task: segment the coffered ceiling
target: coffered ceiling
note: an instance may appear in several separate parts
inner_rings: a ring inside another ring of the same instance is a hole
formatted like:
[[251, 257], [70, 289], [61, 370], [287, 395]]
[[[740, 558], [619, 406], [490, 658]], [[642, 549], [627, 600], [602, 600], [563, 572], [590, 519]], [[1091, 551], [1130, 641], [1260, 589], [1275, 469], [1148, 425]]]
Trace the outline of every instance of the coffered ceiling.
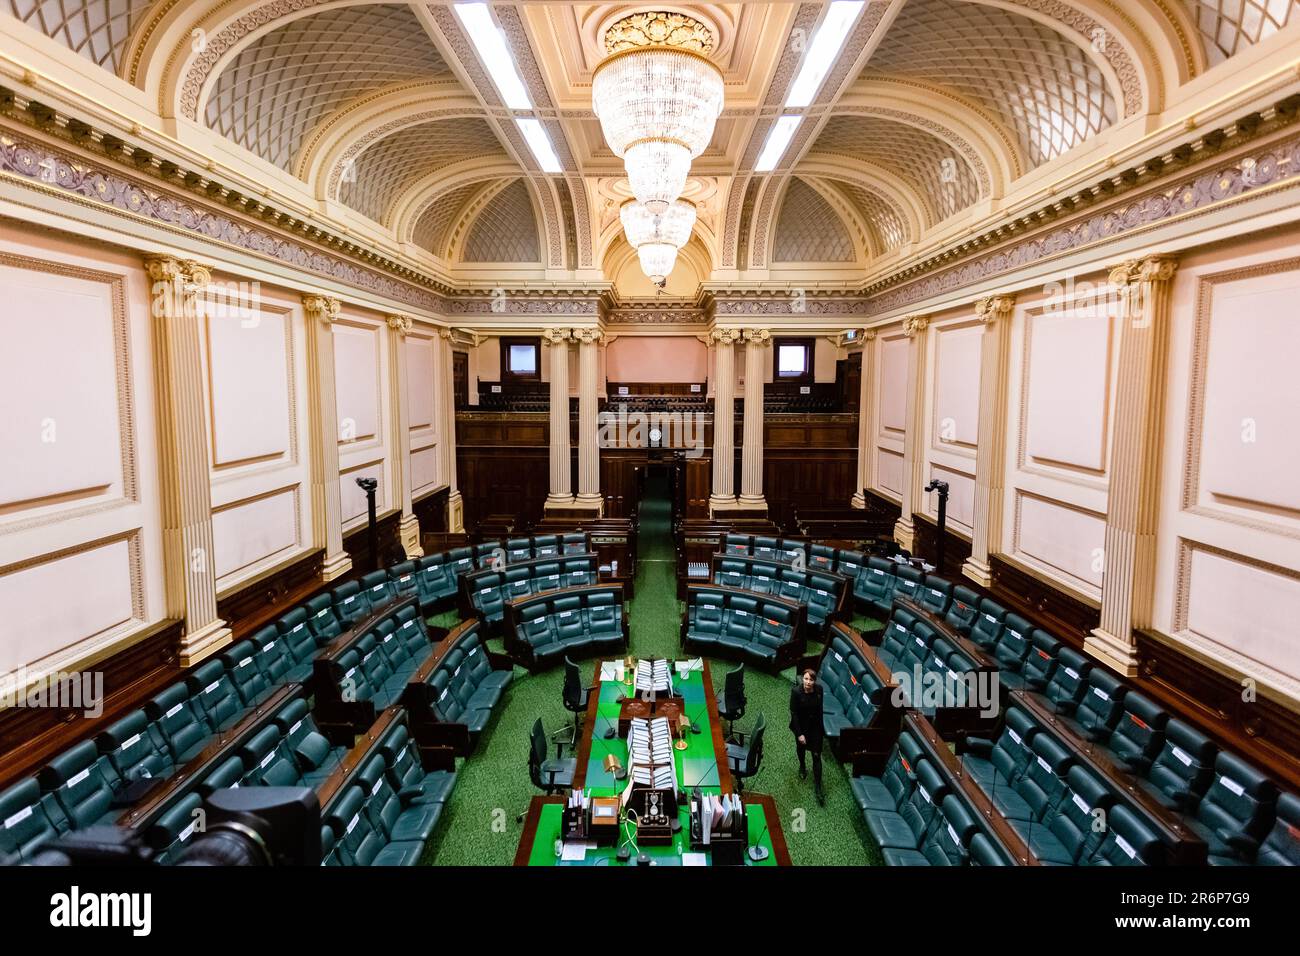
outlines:
[[[1186, 83], [1277, 34], [1300, 31], [1300, 0], [872, 0], [864, 6], [809, 106], [788, 109], [787, 96], [830, 1], [675, 4], [500, 2], [490, 7], [527, 92], [530, 109], [509, 109], [452, 4], [322, 0], [0, 0], [0, 11], [91, 62], [154, 105], [160, 117], [246, 155], [251, 168], [266, 167], [268, 181], [298, 189], [354, 231], [398, 243], [448, 278], [503, 270], [516, 279], [606, 278], [629, 262], [616, 210], [629, 193], [620, 161], [607, 147], [592, 108], [592, 73], [605, 55], [605, 29], [630, 12], [663, 8], [689, 14], [714, 33], [711, 58], [723, 72], [727, 102], [710, 144], [693, 165], [686, 196], [698, 204], [699, 225], [670, 288], [686, 295], [698, 282], [800, 273], [830, 279], [850, 277], [988, 212], [1023, 184], [1164, 109]], [[784, 114], [802, 117], [789, 145], [770, 172], [753, 171], [775, 121]], [[517, 120], [539, 120], [554, 150], [560, 172], [544, 172]]]

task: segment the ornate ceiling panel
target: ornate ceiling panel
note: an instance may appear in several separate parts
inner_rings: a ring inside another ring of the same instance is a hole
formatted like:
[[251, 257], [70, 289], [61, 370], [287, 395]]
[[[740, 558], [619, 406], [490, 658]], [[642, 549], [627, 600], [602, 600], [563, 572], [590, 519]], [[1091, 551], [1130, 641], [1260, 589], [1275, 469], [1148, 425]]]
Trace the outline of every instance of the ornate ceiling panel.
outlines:
[[935, 222], [942, 220], [979, 200], [979, 186], [969, 162], [949, 145], [932, 134], [912, 125], [875, 116], [835, 116], [830, 119], [814, 143], [813, 152], [838, 154], [851, 158], [861, 158], [895, 171], [910, 180], [929, 207]]
[[1245, 48], [1271, 36], [1300, 16], [1300, 0], [1183, 0], [1194, 18], [1206, 50], [1208, 62], [1213, 65], [1223, 62]]
[[774, 262], [852, 262], [856, 258], [853, 242], [845, 226], [831, 206], [819, 193], [797, 176], [792, 179], [785, 193], [775, 232], [773, 258]]
[[92, 0], [86, 3], [75, 0], [6, 0], [2, 9], [95, 63], [116, 73], [120, 67], [121, 56], [131, 32], [154, 0]]
[[1002, 8], [955, 0], [909, 0], [869, 63], [865, 75], [880, 73], [904, 76], [948, 87], [997, 114], [1005, 125], [1013, 130], [1035, 166], [1056, 157], [1115, 122], [1120, 109], [1101, 71], [1085, 49], [1068, 36], [1040, 22]]
[[842, 191], [872, 229], [882, 254], [899, 248], [908, 242], [909, 238], [903, 215], [890, 200], [878, 193], [855, 184], [836, 181], [835, 186]]
[[445, 255], [452, 228], [460, 218], [472, 196], [482, 188], [482, 183], [471, 183], [453, 189], [437, 197], [420, 216], [412, 230], [411, 241], [432, 253], [441, 257]]
[[409, 7], [392, 3], [331, 8], [293, 21], [257, 39], [235, 57], [216, 80], [205, 111], [206, 125], [288, 171], [302, 142], [312, 128], [332, 112], [352, 99], [395, 82], [430, 77], [446, 72], [447, 67]]
[[476, 217], [466, 239], [462, 259], [466, 262], [514, 262], [535, 263], [540, 261], [541, 255], [536, 218], [529, 192], [523, 179], [517, 179], [496, 194]]
[[418, 179], [440, 168], [469, 159], [498, 160], [506, 157], [496, 135], [486, 121], [476, 118], [461, 118], [424, 123], [402, 129], [373, 143], [355, 160], [353, 172], [342, 176], [339, 193], [340, 201], [377, 222], [386, 222], [386, 215], [393, 200]]

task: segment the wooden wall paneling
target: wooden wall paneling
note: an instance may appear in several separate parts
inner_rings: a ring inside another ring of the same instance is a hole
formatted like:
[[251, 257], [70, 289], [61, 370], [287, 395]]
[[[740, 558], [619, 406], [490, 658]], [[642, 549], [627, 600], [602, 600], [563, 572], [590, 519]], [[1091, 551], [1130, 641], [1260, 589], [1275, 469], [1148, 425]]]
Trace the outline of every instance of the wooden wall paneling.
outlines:
[[[351, 576], [355, 577], [368, 573], [376, 568], [376, 564], [371, 560], [369, 548], [368, 525], [364, 524], [344, 535], [344, 548], [352, 559], [352, 571]], [[377, 558], [378, 566], [382, 567], [391, 562], [386, 561], [386, 556], [401, 550], [400, 531], [399, 525], [400, 511], [394, 510], [379, 516], [377, 522]]]

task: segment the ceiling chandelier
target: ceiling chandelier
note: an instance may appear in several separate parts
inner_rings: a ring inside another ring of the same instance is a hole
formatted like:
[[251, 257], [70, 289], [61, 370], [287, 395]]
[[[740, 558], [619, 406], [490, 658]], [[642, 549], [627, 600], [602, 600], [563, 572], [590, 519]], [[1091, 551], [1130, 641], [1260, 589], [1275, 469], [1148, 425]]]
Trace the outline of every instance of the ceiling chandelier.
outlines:
[[[605, 140], [616, 155], [623, 159], [631, 190], [648, 216], [666, 216], [685, 188], [692, 160], [707, 147], [723, 104], [723, 78], [720, 69], [707, 58], [715, 39], [706, 25], [681, 13], [648, 12], [629, 15], [610, 25], [604, 36], [608, 56], [596, 69], [593, 79], [593, 108], [600, 121]], [[693, 205], [684, 239], [678, 244], [657, 240], [634, 244], [646, 272], [660, 284], [675, 260], [676, 250], [688, 240], [694, 220]], [[672, 246], [672, 255], [662, 248], [643, 251], [643, 246]], [[620, 210], [626, 232], [629, 222]]]
[[677, 198], [659, 214], [652, 212], [646, 204], [638, 200], [628, 200], [620, 208], [620, 218], [627, 241], [636, 249], [642, 270], [656, 286], [662, 287], [673, 267], [679, 250], [689, 241], [696, 219], [696, 209], [693, 203]]

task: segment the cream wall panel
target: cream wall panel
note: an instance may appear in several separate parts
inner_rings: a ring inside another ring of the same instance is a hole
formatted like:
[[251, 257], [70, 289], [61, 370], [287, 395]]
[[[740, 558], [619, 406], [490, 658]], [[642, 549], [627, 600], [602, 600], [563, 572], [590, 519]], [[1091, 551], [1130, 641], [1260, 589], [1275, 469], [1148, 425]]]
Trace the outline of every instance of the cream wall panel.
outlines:
[[1154, 613], [1155, 628], [1234, 675], [1247, 675], [1275, 694], [1300, 703], [1300, 646], [1294, 612], [1300, 593], [1300, 505], [1295, 486], [1300, 434], [1295, 418], [1300, 402], [1300, 384], [1294, 361], [1299, 343], [1295, 303], [1300, 300], [1300, 230], [1293, 229], [1188, 255], [1180, 264], [1173, 288]]
[[302, 542], [299, 490], [296, 486], [256, 498], [227, 505], [213, 512], [214, 565], [220, 588], [229, 578], [256, 572], [290, 553], [298, 551]]
[[903, 454], [885, 449], [878, 449], [878, 471], [879, 487], [897, 497], [901, 495], [903, 479]]
[[977, 324], [934, 326], [934, 360], [930, 367], [934, 375], [934, 401], [930, 432], [933, 440], [941, 444], [955, 443], [971, 447], [977, 444], [982, 326]]
[[436, 446], [430, 446], [425, 448], [412, 450], [411, 456], [412, 490], [413, 495], [417, 495], [434, 487], [438, 480], [438, 458]]
[[133, 571], [132, 545], [126, 539], [93, 545], [16, 570], [0, 571], [0, 606], [5, 607], [5, 626], [0, 644], [0, 673], [7, 673], [40, 662], [70, 648], [131, 624], [139, 615], [137, 576]]
[[359, 327], [339, 322], [334, 326], [337, 403], [341, 445], [353, 441], [363, 442], [375, 438], [381, 434], [380, 411], [381, 398], [379, 332], [378, 327]]
[[1050, 575], [1074, 583], [1076, 588], [1099, 598], [1102, 577], [1105, 534], [1105, 515], [1067, 506], [1055, 501], [1021, 493], [1017, 497], [1017, 515], [1012, 534], [1012, 555]]
[[1028, 419], [1024, 431], [1025, 455], [1031, 464], [1080, 469], [1096, 475], [1105, 472], [1111, 391], [1112, 341], [1116, 320], [1111, 309], [1085, 305], [1079, 308], [1055, 309], [1035, 314], [1030, 321], [1026, 361]]
[[0, 312], [0, 377], [6, 401], [0, 419], [0, 445], [7, 461], [0, 471], [0, 513], [91, 497], [122, 496], [123, 490], [118, 371], [116, 359], [125, 343], [118, 340], [115, 296], [121, 296], [120, 285], [108, 277], [91, 279], [7, 265], [0, 259], [0, 285], [4, 290], [4, 307]]
[[406, 361], [407, 381], [406, 385], [409, 411], [408, 426], [411, 432], [415, 433], [433, 426], [435, 419], [436, 380], [434, 342], [430, 339], [409, 334], [402, 342]]
[[1295, 608], [1300, 607], [1300, 574], [1262, 568], [1245, 559], [1192, 547], [1186, 558], [1186, 579], [1182, 588], [1187, 596], [1185, 631], [1231, 653], [1259, 663], [1293, 680], [1300, 680], [1300, 646], [1297, 641]]
[[[6, 346], [0, 353], [0, 440], [5, 454], [0, 499], [28, 501], [28, 506], [0, 507], [0, 589], [6, 609], [0, 636], [0, 671], [27, 665], [30, 677], [52, 668], [70, 669], [131, 643], [133, 635], [165, 615], [159, 501], [151, 289], [139, 256], [117, 252], [74, 236], [38, 231], [0, 221], [0, 286], [4, 292], [0, 328]], [[45, 417], [54, 418], [53, 443], [36, 447]], [[33, 453], [61, 459], [55, 466], [30, 459]]]
[[908, 340], [903, 336], [882, 340], [880, 347], [880, 391], [879, 396], [880, 422], [882, 431], [894, 432], [901, 436], [906, 432], [906, 400], [908, 361]]
[[286, 315], [261, 308], [244, 317], [227, 311], [206, 319], [209, 408], [214, 466], [221, 468], [256, 460], [288, 455], [291, 443], [289, 378], [287, 366]]

